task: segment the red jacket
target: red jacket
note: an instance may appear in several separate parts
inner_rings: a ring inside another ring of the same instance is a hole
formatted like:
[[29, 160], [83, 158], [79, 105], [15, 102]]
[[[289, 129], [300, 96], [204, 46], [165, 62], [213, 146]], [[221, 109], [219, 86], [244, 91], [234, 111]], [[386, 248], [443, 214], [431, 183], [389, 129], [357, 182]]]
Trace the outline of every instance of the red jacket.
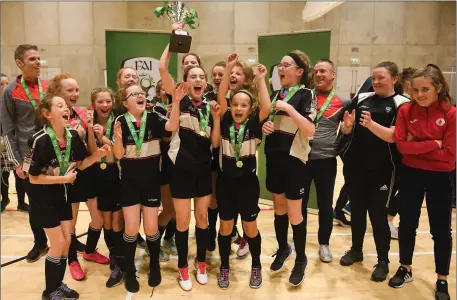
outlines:
[[[428, 108], [422, 107], [415, 103], [409, 103], [400, 108], [395, 126], [395, 134], [396, 144], [400, 153], [403, 155], [403, 164], [410, 167], [433, 171], [449, 172], [455, 170], [456, 154], [456, 108], [450, 105], [436, 103]], [[413, 137], [413, 141], [407, 141], [407, 135], [409, 132]], [[440, 148], [436, 140], [442, 140], [442, 148]]]

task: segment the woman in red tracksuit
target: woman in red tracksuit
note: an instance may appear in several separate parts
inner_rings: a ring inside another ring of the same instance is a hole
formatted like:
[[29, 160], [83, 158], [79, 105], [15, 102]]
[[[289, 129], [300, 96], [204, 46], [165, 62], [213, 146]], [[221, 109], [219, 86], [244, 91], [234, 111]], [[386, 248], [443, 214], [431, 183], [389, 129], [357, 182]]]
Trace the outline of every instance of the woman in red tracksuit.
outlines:
[[395, 129], [396, 144], [403, 157], [402, 161], [405, 169], [402, 177], [401, 194], [399, 210], [400, 218], [399, 236], [400, 258], [400, 266], [394, 277], [390, 279], [389, 286], [397, 288], [402, 287], [404, 283], [412, 281], [412, 272], [411, 268], [415, 242], [416, 232], [419, 222], [424, 195], [426, 195], [426, 201], [431, 233], [434, 241], [435, 266], [438, 279], [436, 283], [435, 299], [450, 299], [448, 291], [447, 277], [449, 272], [452, 250], [451, 219], [453, 190], [455, 190], [454, 183], [451, 178], [451, 172], [455, 169], [456, 153], [456, 109], [451, 105], [452, 101], [447, 84], [440, 69], [432, 64], [414, 74], [412, 83], [413, 91], [411, 103], [402, 107], [399, 111]]

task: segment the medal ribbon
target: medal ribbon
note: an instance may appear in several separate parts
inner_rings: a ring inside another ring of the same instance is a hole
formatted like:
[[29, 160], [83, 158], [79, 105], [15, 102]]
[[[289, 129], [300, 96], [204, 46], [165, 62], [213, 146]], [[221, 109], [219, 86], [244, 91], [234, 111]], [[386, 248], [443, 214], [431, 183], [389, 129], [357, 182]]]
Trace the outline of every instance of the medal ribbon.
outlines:
[[125, 118], [131, 134], [132, 134], [134, 141], [136, 145], [137, 151], [141, 151], [141, 149], [143, 142], [145, 133], [146, 123], [147, 113], [145, 110], [141, 119], [141, 124], [140, 128], [139, 137], [137, 134], [132, 121], [128, 112], [124, 113]]
[[[36, 109], [37, 105], [35, 100], [30, 91], [25, 81], [23, 76], [21, 76], [21, 84], [28, 98], [34, 109]], [[40, 80], [38, 77], [38, 85], [40, 101], [42, 100], [45, 95], [43, 91], [42, 85]]]
[[328, 107], [330, 103], [332, 98], [333, 98], [335, 91], [336, 90], [332, 89], [326, 100], [320, 109], [317, 115], [316, 116], [315, 123], [317, 124], [320, 119], [324, 113], [325, 111]]
[[206, 134], [206, 130], [209, 122], [210, 110], [210, 104], [208, 100], [207, 102], [205, 98], [206, 104], [206, 115], [207, 116], [203, 115], [202, 109], [201, 109], [197, 107], [198, 112], [200, 117], [199, 116], [199, 120], [200, 130]]
[[[302, 86], [298, 85], [296, 85], [288, 89], [290, 90], [288, 92], [288, 93], [284, 99], [281, 100], [285, 102], [287, 103], [295, 94], [300, 88]], [[280, 93], [278, 92], [274, 98], [271, 104], [270, 112], [269, 117], [269, 121], [273, 121], [274, 117], [277, 113], [278, 111], [274, 109], [274, 105], [276, 101], [278, 101], [277, 99]]]
[[[113, 119], [113, 115], [111, 114], [107, 122], [106, 129], [104, 136], [109, 139], [110, 139], [111, 132], [112, 128]], [[106, 157], [102, 157], [101, 160], [102, 163], [106, 163]], [[96, 124], [99, 124], [99, 122], [96, 122]]]
[[235, 157], [237, 162], [239, 161], [240, 154], [245, 135], [245, 129], [248, 119], [240, 125], [240, 128], [238, 132], [237, 139], [235, 139], [236, 130], [233, 122], [231, 126], [230, 127], [230, 143], [233, 145], [235, 153]]
[[71, 149], [71, 135], [70, 131], [66, 128], [65, 127], [66, 142], [66, 146], [64, 159], [62, 161], [62, 155], [55, 133], [51, 127], [46, 127], [46, 131], [49, 136], [51, 139], [54, 150], [59, 164], [60, 170], [60, 176], [62, 176], [66, 174], [69, 165]]

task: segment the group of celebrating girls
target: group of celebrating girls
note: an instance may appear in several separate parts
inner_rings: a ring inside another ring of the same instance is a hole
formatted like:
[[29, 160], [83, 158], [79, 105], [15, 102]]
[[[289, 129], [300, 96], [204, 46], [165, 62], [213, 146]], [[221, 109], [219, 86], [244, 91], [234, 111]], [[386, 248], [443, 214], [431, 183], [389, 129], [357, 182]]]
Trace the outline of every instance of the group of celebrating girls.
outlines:
[[[415, 72], [410, 81], [412, 91], [409, 98], [395, 87], [398, 81], [398, 67], [392, 62], [379, 63], [373, 70], [372, 81], [373, 92], [358, 93], [351, 102], [338, 97], [332, 83], [335, 77], [334, 64], [323, 58], [312, 68], [306, 54], [298, 50], [285, 54], [278, 66], [281, 88], [270, 96], [266, 84], [267, 69], [263, 65], [251, 66], [241, 61], [235, 53], [213, 67], [213, 86], [208, 85], [206, 74], [197, 55], [188, 53], [183, 59], [183, 82], [176, 84], [169, 72], [170, 53], [167, 46], [160, 60], [161, 80], [155, 103], [150, 105], [133, 69], [125, 68], [119, 71], [117, 96], [109, 88], [95, 88], [91, 94], [92, 111], [78, 108], [79, 89], [76, 79], [68, 73], [58, 75], [50, 82], [45, 95], [36, 99], [37, 131], [29, 141], [29, 146], [22, 169], [29, 175], [34, 210], [51, 243], [45, 265], [46, 288], [42, 299], [77, 299], [80, 295], [62, 282], [68, 262], [73, 279], [80, 280], [86, 278], [77, 258], [77, 241], [74, 235], [80, 202], [86, 202], [91, 218], [83, 259], [110, 265], [111, 274], [105, 286], [113, 287], [124, 281], [127, 291], [134, 293], [140, 290], [135, 264], [135, 253], [142, 219], [149, 259], [148, 286], [155, 288], [162, 282], [160, 262], [162, 257], [160, 241], [171, 219], [176, 219], [175, 241], [178, 260], [178, 283], [183, 290], [191, 291], [192, 283], [188, 263], [191, 199], [194, 199], [196, 256], [193, 262], [198, 284], [208, 284], [206, 260], [207, 250], [214, 250], [217, 241], [221, 261], [217, 284], [222, 289], [230, 288], [230, 253], [236, 217], [241, 216], [244, 246], [248, 246], [252, 259], [249, 287], [258, 288], [262, 285], [261, 236], [256, 220], [260, 211], [256, 153], [264, 135], [267, 173], [266, 187], [272, 194], [274, 206], [274, 224], [278, 248], [270, 268], [273, 273], [283, 270], [286, 260], [296, 257], [288, 282], [296, 287], [304, 281], [307, 258], [305, 254], [306, 236], [306, 208], [310, 182], [305, 179], [312, 175], [316, 180], [317, 198], [330, 197], [330, 204], [320, 206], [319, 219], [326, 213], [331, 217], [337, 155], [342, 156], [347, 190], [352, 206], [352, 246], [340, 260], [340, 265], [347, 266], [363, 260], [362, 250], [368, 210], [379, 260], [370, 278], [374, 281], [385, 281], [389, 272], [390, 232], [387, 217], [387, 209], [397, 172], [401, 172], [401, 185], [398, 189], [400, 222], [399, 238], [401, 266], [389, 282], [390, 287], [400, 287], [413, 279], [411, 266], [421, 206], [425, 194], [435, 248], [435, 259], [437, 278], [435, 299], [449, 299], [447, 280], [452, 250], [451, 222], [453, 183], [450, 176], [455, 167], [455, 111], [446, 81], [438, 67], [430, 65]], [[319, 252], [322, 262], [333, 261], [328, 244], [332, 226], [320, 221], [319, 226]], [[317, 182], [324, 161], [332, 175], [328, 179], [332, 194], [324, 196]], [[100, 254], [96, 249], [102, 228], [110, 257]], [[287, 241], [289, 222], [293, 231], [293, 247]], [[220, 219], [219, 233], [216, 232], [217, 213]]]

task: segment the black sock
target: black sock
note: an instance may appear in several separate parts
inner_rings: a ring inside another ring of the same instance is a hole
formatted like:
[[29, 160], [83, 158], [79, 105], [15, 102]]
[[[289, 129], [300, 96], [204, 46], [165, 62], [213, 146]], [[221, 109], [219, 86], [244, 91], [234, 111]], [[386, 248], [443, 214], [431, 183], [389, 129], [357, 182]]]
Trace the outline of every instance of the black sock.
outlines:
[[205, 262], [206, 260], [206, 252], [208, 244], [208, 236], [209, 238], [208, 230], [207, 228], [203, 229], [196, 227], [195, 226], [196, 234], [197, 254], [197, 261], [200, 262]]
[[214, 240], [215, 239], [217, 235], [216, 226], [218, 213], [218, 209], [210, 209], [209, 207], [208, 212], [208, 224], [209, 222], [208, 228], [209, 234], [209, 238]]
[[150, 265], [159, 263], [160, 242], [160, 233], [158, 230], [154, 235], [150, 236], [147, 235], [146, 238], [147, 246], [149, 250], [150, 261]]
[[117, 231], [112, 230], [111, 233], [114, 247], [112, 253], [112, 255], [119, 257], [123, 257], [123, 231], [115, 232]]
[[276, 234], [276, 238], [278, 243], [279, 249], [280, 254], [281, 252], [285, 251], [288, 245], [287, 241], [288, 233], [289, 221], [288, 216], [287, 214], [281, 215], [279, 215], [275, 214], [274, 225]]
[[60, 270], [61, 258], [53, 257], [49, 255], [46, 256], [45, 267], [45, 279], [46, 287], [45, 294], [48, 295], [56, 290], [60, 285]]
[[229, 259], [231, 247], [231, 235], [224, 236], [219, 233], [218, 236], [218, 240], [219, 252], [221, 259], [221, 268], [228, 269], [229, 267]]
[[306, 225], [304, 221], [297, 225], [292, 225], [293, 233], [293, 237], [296, 253], [296, 261], [299, 262], [304, 262], [305, 260], [305, 254], [306, 232]]
[[237, 236], [236, 235], [238, 231], [237, 226], [238, 217], [238, 214], [236, 214], [234, 219], [234, 223], [231, 235], [231, 237]]
[[128, 236], [125, 232], [123, 235], [124, 245], [124, 249], [123, 254], [125, 261], [125, 269], [126, 273], [135, 273], [135, 267], [134, 263], [136, 247], [137, 243], [137, 235], [133, 236]]
[[164, 238], [165, 239], [167, 240], [171, 238], [175, 235], [176, 231], [176, 221], [175, 219], [171, 219], [168, 223], [166, 227]]
[[100, 237], [101, 231], [101, 229], [95, 229], [90, 226], [90, 223], [89, 225], [87, 238], [85, 252], [88, 254], [90, 254], [94, 252], [98, 243]]
[[252, 267], [255, 268], [260, 268], [261, 266], [260, 258], [261, 250], [261, 236], [259, 231], [258, 234], [253, 238], [251, 238], [247, 237], [250, 253], [251, 251], [252, 263]]
[[[105, 243], [109, 251], [109, 257], [113, 256], [113, 252], [115, 247], [114, 234], [113, 230], [111, 229], [109, 229], [103, 228], [104, 233], [104, 237]], [[87, 252], [87, 248], [86, 246], [86, 250]]]
[[69, 266], [72, 262], [78, 262], [76, 244], [77, 244], [77, 240], [75, 234], [76, 233], [71, 233], [71, 243], [69, 249], [68, 258], [68, 262]]
[[166, 227], [160, 227], [161, 226], [159, 226], [158, 230], [159, 228], [160, 238], [162, 238], [162, 236], [163, 236], [166, 229]]
[[183, 268], [187, 266], [188, 265], [187, 261], [188, 257], [188, 240], [189, 230], [187, 229], [186, 231], [182, 232], [178, 230], [176, 230], [176, 237], [175, 235], [176, 244], [178, 255], [178, 268]]
[[60, 280], [59, 283], [62, 283], [65, 274], [67, 261], [67, 256], [62, 256], [60, 259], [60, 267], [59, 272], [60, 272], [59, 276]]

